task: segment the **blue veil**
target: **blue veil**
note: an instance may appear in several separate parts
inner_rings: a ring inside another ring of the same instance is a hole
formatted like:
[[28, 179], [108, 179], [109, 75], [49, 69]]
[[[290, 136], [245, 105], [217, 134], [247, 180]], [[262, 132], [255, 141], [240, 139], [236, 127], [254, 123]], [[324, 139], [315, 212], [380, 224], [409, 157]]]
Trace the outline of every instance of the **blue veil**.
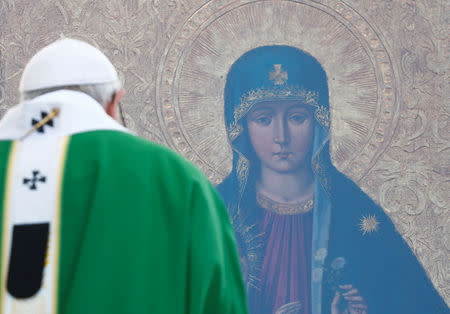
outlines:
[[[330, 163], [327, 147], [330, 122], [328, 89], [326, 73], [317, 60], [310, 55], [296, 48], [288, 46], [264, 46], [249, 51], [236, 61], [229, 72], [225, 89], [225, 117], [227, 125], [227, 133], [233, 152], [233, 170], [229, 177], [218, 188], [226, 202], [233, 218], [238, 221], [242, 231], [240, 237], [255, 238], [250, 231], [245, 231], [256, 217], [251, 217], [253, 213], [244, 212], [246, 208], [245, 204], [254, 192], [258, 162], [252, 149], [246, 128], [245, 117], [254, 105], [262, 101], [297, 100], [306, 106], [310, 106], [314, 113], [314, 139], [310, 157], [311, 165], [316, 177], [314, 200], [312, 253], [326, 250], [327, 245], [330, 214], [330, 203], [327, 195], [329, 186], [326, 170]], [[312, 307], [314, 313], [320, 305], [321, 280], [315, 280], [312, 286]], [[250, 266], [250, 278], [254, 278], [259, 265]], [[313, 268], [319, 268], [322, 260], [313, 259]], [[254, 249], [246, 247], [251, 255]], [[258, 243], [252, 246], [257, 247]]]

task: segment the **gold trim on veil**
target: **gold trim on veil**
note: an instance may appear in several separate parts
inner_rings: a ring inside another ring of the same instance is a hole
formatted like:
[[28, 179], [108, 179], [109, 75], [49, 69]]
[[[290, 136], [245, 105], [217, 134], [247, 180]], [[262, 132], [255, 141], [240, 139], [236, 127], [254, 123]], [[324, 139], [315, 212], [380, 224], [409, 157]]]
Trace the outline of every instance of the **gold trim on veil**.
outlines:
[[330, 126], [330, 114], [328, 108], [318, 104], [319, 95], [317, 92], [304, 89], [297, 86], [292, 87], [288, 87], [282, 88], [277, 88], [271, 89], [259, 88], [248, 92], [244, 95], [241, 98], [240, 104], [234, 109], [234, 121], [229, 126], [227, 130], [231, 142], [232, 142], [243, 133], [243, 127], [239, 122], [251, 109], [256, 104], [265, 101], [293, 100], [297, 100], [305, 105], [315, 107], [314, 115], [318, 122], [328, 130]]

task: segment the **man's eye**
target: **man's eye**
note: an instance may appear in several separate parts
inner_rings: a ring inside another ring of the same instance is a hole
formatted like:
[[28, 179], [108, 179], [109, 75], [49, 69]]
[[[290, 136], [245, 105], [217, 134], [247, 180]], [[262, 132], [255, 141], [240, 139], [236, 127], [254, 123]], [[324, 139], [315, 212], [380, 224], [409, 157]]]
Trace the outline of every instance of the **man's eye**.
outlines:
[[264, 117], [259, 117], [255, 119], [255, 122], [259, 124], [267, 126], [268, 125], [271, 123], [271, 118], [263, 116]]

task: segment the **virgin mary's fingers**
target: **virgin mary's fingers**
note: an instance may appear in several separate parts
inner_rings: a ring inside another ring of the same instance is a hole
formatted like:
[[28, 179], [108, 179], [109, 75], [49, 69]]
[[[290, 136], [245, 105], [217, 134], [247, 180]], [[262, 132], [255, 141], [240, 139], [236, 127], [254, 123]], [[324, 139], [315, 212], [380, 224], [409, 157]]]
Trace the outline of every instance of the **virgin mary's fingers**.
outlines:
[[368, 312], [367, 308], [360, 308], [348, 307], [348, 310], [350, 314], [367, 314]]
[[362, 309], [367, 310], [367, 305], [360, 303], [355, 303], [349, 302], [349, 307], [355, 309]]
[[364, 300], [361, 296], [357, 295], [358, 296], [348, 296], [344, 297], [345, 300], [355, 302], [363, 302]]
[[332, 307], [336, 307], [335, 306], [337, 307], [340, 301], [341, 297], [340, 293], [337, 290], [335, 294], [335, 295], [332, 301]]
[[331, 314], [339, 314], [339, 304], [341, 297], [340, 293], [337, 290], [335, 294], [335, 295], [332, 301], [331, 308]]
[[348, 290], [353, 288], [354, 287], [350, 284], [345, 284], [347, 285], [339, 285], [339, 288], [342, 289]]
[[366, 314], [368, 313], [367, 310], [354, 309], [350, 309], [350, 311], [346, 313], [353, 314]]
[[356, 295], [358, 294], [358, 290], [354, 288], [355, 289], [352, 289], [342, 294], [343, 296], [347, 296]]

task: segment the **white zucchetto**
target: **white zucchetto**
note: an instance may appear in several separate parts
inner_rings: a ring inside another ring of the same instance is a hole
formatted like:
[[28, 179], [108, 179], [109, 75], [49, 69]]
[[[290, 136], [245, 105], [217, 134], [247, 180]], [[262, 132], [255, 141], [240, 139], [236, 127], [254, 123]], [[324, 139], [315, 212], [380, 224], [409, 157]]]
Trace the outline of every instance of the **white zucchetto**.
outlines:
[[70, 85], [98, 84], [118, 81], [118, 76], [114, 67], [107, 57], [98, 49], [82, 41], [73, 39], [65, 38], [57, 41], [41, 49], [37, 54], [33, 56], [26, 66], [22, 75], [19, 87], [19, 92], [24, 92], [47, 88]]

